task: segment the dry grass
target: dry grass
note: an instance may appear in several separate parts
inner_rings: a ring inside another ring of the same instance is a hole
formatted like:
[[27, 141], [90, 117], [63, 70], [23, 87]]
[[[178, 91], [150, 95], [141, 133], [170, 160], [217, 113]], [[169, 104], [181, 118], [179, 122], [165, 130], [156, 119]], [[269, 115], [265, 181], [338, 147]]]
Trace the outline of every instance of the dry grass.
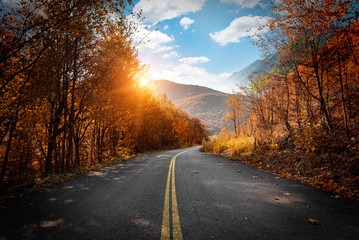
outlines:
[[254, 151], [254, 138], [243, 135], [237, 136], [227, 130], [222, 130], [219, 135], [210, 137], [210, 140], [203, 143], [203, 150], [206, 152], [210, 152], [216, 154], [220, 154], [226, 151], [226, 155], [233, 156], [248, 153]]

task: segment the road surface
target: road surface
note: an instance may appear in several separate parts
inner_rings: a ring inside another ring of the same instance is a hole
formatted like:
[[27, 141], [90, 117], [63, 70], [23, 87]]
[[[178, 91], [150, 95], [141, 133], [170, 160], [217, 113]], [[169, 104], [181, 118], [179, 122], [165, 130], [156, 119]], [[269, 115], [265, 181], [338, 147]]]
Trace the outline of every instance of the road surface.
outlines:
[[[170, 239], [320, 239], [358, 239], [359, 233], [359, 203], [344, 199], [334, 199], [327, 193], [244, 165], [227, 159], [200, 152], [198, 147], [148, 154], [92, 172], [63, 183], [0, 206], [0, 240], [15, 239]], [[308, 218], [319, 220], [319, 225], [309, 222]]]

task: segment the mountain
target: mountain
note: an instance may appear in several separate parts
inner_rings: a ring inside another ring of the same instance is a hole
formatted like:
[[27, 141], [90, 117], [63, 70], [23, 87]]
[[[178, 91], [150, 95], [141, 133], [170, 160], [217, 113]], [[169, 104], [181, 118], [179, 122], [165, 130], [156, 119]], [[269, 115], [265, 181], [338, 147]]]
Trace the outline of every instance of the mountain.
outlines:
[[[214, 83], [212, 83], [211, 87], [218, 89], [225, 92], [231, 92], [234, 90], [238, 89], [238, 86], [245, 86], [249, 84], [250, 82], [248, 77], [252, 74], [261, 74], [269, 70], [271, 70], [270, 69], [269, 65], [264, 62], [269, 60], [259, 59], [250, 64], [246, 67], [232, 74], [227, 78], [224, 80], [220, 82]], [[274, 59], [269, 59], [270, 63]]]
[[[197, 117], [203, 121], [208, 130], [213, 134], [219, 133], [222, 128], [228, 126], [228, 123], [225, 119], [226, 110], [224, 101], [225, 101], [232, 95], [220, 91], [214, 90], [211, 88], [201, 86], [180, 84], [165, 80], [158, 80], [153, 83], [155, 89], [161, 93], [166, 95], [176, 106], [195, 117]], [[220, 82], [209, 85], [215, 89], [219, 89], [226, 92], [231, 92], [239, 86], [245, 86], [249, 84], [249, 76], [252, 74], [260, 74], [270, 70], [270, 66], [264, 62], [272, 62], [276, 59], [274, 57], [264, 60], [260, 59], [255, 61], [246, 67], [237, 72], [235, 72], [226, 79]]]
[[224, 82], [229, 83], [235, 85], [248, 85], [249, 81], [249, 77], [251, 74], [262, 73], [266, 70], [264, 70], [265, 67], [262, 59], [255, 61], [246, 67], [239, 71], [234, 73], [226, 79], [225, 78]]
[[231, 96], [229, 94], [214, 90], [210, 88], [194, 85], [180, 84], [165, 80], [158, 80], [153, 83], [155, 89], [161, 93], [166, 95], [168, 99], [172, 101], [175, 105], [191, 115], [198, 118], [202, 120], [208, 130], [213, 134], [219, 133], [220, 130], [228, 125], [224, 117], [226, 113], [225, 105], [224, 101], [225, 101]]
[[221, 92], [205, 87], [196, 85], [192, 85], [180, 84], [170, 81], [166, 80], [158, 80], [154, 82], [155, 88], [161, 92], [162, 93], [166, 94], [168, 98], [172, 101], [189, 97], [192, 97], [200, 94], [207, 93], [221, 93]]

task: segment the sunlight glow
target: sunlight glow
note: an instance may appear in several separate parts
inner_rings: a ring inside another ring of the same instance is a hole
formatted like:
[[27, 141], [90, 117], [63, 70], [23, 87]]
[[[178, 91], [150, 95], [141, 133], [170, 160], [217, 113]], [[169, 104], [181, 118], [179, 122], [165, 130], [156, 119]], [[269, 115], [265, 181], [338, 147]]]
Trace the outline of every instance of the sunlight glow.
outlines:
[[140, 86], [143, 87], [147, 86], [149, 84], [150, 80], [147, 78], [141, 78], [140, 81]]

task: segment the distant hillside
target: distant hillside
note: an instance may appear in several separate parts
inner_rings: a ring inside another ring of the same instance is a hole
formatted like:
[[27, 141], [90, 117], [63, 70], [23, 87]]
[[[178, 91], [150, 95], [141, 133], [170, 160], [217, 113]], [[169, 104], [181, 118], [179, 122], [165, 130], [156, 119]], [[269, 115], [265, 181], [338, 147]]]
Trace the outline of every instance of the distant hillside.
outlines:
[[224, 116], [226, 111], [224, 101], [231, 95], [229, 94], [223, 93], [206, 87], [191, 85], [180, 84], [165, 80], [159, 80], [154, 82], [154, 88], [158, 90], [160, 93], [164, 94], [177, 106], [188, 113], [195, 117], [197, 117], [203, 121], [207, 129], [213, 134], [219, 133], [219, 132], [223, 127], [227, 126], [227, 122], [225, 121]]
[[263, 60], [257, 60], [255, 61], [246, 67], [241, 70], [237, 72], [235, 72], [225, 80], [223, 80], [227, 83], [235, 85], [247, 85], [249, 82], [249, 78], [248, 78], [251, 74], [258, 73], [263, 73], [264, 71], [264, 67]]
[[[218, 133], [222, 128], [227, 126], [228, 124], [224, 118], [226, 111], [224, 101], [231, 95], [229, 94], [206, 87], [201, 86], [180, 84], [165, 80], [159, 80], [154, 82], [154, 88], [158, 90], [161, 93], [166, 95], [174, 104], [190, 114], [201, 119], [212, 134]], [[260, 74], [270, 70], [270, 66], [263, 62], [268, 61], [273, 63], [275, 56], [271, 59], [267, 60], [257, 60], [241, 70], [234, 73], [226, 79], [220, 82], [210, 84], [210, 86], [216, 89], [222, 90], [226, 92], [230, 92], [238, 86], [245, 86], [249, 84], [249, 76], [252, 74]]]
[[228, 124], [224, 117], [225, 113], [225, 105], [224, 101], [230, 96], [228, 94], [220, 93], [204, 93], [199, 95], [198, 95], [181, 99], [174, 101], [174, 104], [192, 115], [197, 117], [201, 119], [205, 124], [208, 129], [213, 133], [219, 133], [220, 130]]
[[[231, 92], [238, 89], [238, 86], [245, 86], [249, 84], [249, 76], [252, 74], [261, 74], [270, 70], [270, 66], [267, 64], [263, 62], [266, 60], [260, 59], [259, 59], [250, 64], [246, 67], [234, 73], [224, 80], [220, 82], [214, 83], [211, 84], [211, 87], [227, 92]], [[273, 59], [268, 60], [273, 62]]]
[[207, 93], [221, 93], [221, 92], [205, 87], [196, 85], [192, 85], [180, 84], [170, 81], [166, 80], [158, 80], [154, 82], [155, 88], [161, 92], [167, 95], [168, 98], [172, 101], [188, 97], [196, 96], [200, 94]]

